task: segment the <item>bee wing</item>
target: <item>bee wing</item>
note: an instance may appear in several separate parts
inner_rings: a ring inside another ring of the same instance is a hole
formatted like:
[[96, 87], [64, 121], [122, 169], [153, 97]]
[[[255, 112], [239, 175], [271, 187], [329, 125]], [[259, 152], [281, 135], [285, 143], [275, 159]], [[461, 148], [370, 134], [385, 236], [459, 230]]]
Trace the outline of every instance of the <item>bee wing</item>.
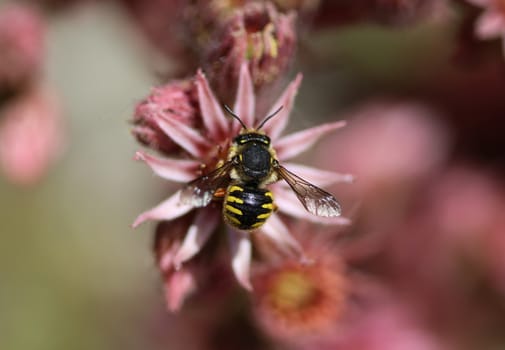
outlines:
[[294, 192], [307, 211], [315, 215], [323, 217], [333, 217], [340, 216], [341, 212], [341, 207], [333, 195], [310, 183], [300, 177], [289, 171], [281, 165], [277, 165], [277, 171], [280, 177], [285, 180]]
[[182, 203], [189, 203], [196, 207], [203, 207], [209, 204], [212, 199], [214, 194], [217, 189], [227, 187], [230, 181], [229, 173], [233, 166], [233, 161], [228, 161], [220, 167], [207, 174], [200, 177], [188, 183], [181, 191], [180, 199]]

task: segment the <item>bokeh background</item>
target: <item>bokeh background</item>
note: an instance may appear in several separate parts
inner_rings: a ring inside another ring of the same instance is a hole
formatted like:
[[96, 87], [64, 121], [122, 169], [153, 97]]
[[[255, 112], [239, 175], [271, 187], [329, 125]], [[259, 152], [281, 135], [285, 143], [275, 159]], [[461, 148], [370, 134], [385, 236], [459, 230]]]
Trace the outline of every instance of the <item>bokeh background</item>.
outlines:
[[[203, 348], [187, 324], [206, 323], [205, 315], [192, 308], [176, 316], [166, 312], [160, 279], [152, 258], [152, 222], [131, 230], [130, 225], [137, 214], [163, 199], [170, 187], [132, 157], [139, 146], [130, 132], [134, 105], [149, 93], [149, 88], [178, 73], [175, 64], [164, 62], [161, 74], [157, 67], [157, 55], [137, 30], [125, 8], [115, 1], [78, 2], [63, 9], [44, 12], [47, 28], [44, 77], [59, 95], [63, 110], [65, 135], [64, 148], [58, 161], [38, 183], [26, 187], [14, 185], [6, 177], [0, 177], [0, 349], [170, 349]], [[475, 174], [503, 202], [505, 87], [505, 65], [499, 41], [479, 42], [470, 35], [478, 10], [457, 1], [449, 12], [433, 19], [400, 23], [348, 20], [334, 27], [324, 12], [313, 17], [311, 25], [317, 29], [303, 31], [291, 75], [300, 70], [305, 75], [289, 130], [296, 130], [329, 120], [348, 119], [349, 130], [321, 142], [312, 153], [302, 156], [313, 164], [344, 172], [358, 172], [357, 186], [336, 187], [355, 225], [347, 230], [353, 241], [367, 242], [350, 253], [371, 274], [392, 276], [393, 285], [409, 290], [409, 282], [397, 282], [398, 271], [389, 267], [396, 264], [407, 270], [411, 267], [400, 254], [388, 258], [383, 242], [398, 242], [397, 252], [406, 249], [432, 251], [432, 246], [394, 239], [397, 233], [438, 240], [426, 231], [438, 232], [439, 226], [413, 230], [431, 219], [436, 201], [423, 195], [448, 187], [461, 177], [458, 172]], [[488, 333], [482, 331], [467, 348], [503, 348], [505, 289], [497, 283], [505, 274], [498, 273], [482, 273], [485, 287], [473, 289], [469, 301], [487, 296], [489, 302], [478, 306], [480, 316], [493, 309], [493, 316], [485, 316]], [[490, 252], [479, 245], [468, 248], [476, 261]], [[496, 250], [496, 264], [505, 268], [505, 243]], [[494, 229], [499, 237], [505, 235], [504, 226]], [[478, 181], [471, 177], [461, 188]], [[455, 221], [466, 216], [457, 210]], [[461, 200], [472, 202], [473, 193]], [[452, 284], [455, 295], [460, 284]], [[334, 152], [328, 164], [328, 150]], [[459, 277], [476, 275], [464, 272]], [[444, 256], [451, 248], [439, 252]]]

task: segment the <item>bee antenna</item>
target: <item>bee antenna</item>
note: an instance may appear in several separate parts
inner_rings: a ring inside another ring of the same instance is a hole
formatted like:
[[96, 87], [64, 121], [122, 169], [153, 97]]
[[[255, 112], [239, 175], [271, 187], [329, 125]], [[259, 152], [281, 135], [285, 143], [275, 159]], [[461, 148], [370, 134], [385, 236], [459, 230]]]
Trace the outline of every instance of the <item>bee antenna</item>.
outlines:
[[283, 108], [283, 106], [281, 106], [271, 114], [264, 119], [259, 125], [256, 129], [256, 130], [260, 130], [265, 124], [265, 123], [279, 113]]
[[244, 129], [247, 129], [247, 127], [242, 120], [241, 120], [239, 116], [237, 115], [225, 104], [224, 107], [227, 112], [234, 118], [239, 121], [239, 122]]

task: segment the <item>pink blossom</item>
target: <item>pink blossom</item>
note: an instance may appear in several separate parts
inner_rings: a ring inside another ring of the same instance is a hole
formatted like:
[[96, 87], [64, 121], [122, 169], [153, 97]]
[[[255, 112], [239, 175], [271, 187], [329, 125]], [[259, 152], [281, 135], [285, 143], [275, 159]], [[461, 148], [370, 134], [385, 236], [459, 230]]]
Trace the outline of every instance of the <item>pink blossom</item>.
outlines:
[[[215, 98], [203, 73], [198, 71], [195, 81], [202, 124], [194, 127], [158, 110], [151, 118], [164, 133], [184, 150], [185, 157], [161, 158], [142, 152], [137, 152], [136, 158], [147, 163], [156, 174], [170, 181], [186, 183], [201, 175], [213, 170], [226, 160], [231, 141], [239, 133], [240, 125], [225, 116], [220, 104]], [[338, 174], [292, 163], [289, 160], [304, 151], [321, 137], [343, 126], [341, 121], [329, 123], [282, 137], [280, 136], [287, 123], [301, 79], [300, 74], [288, 86], [267, 115], [283, 106], [282, 110], [264, 126], [263, 130], [271, 139], [277, 153], [277, 157], [287, 169], [296, 169], [298, 175], [317, 185], [327, 185], [335, 182], [352, 180], [351, 176]], [[229, 228], [232, 263], [232, 268], [240, 284], [247, 289], [251, 289], [249, 278], [249, 268], [252, 255], [252, 244], [249, 238], [253, 235], [265, 235], [274, 241], [283, 249], [301, 253], [301, 248], [277, 215], [272, 215], [260, 229], [253, 232], [244, 232]], [[220, 203], [212, 202], [207, 206], [196, 210], [194, 219], [172, 261], [174, 268], [179, 268], [198, 253], [221, 221]], [[285, 182], [279, 182], [271, 186], [280, 212], [297, 217], [323, 223], [341, 224], [349, 222], [344, 218], [321, 218], [313, 216], [306, 211]], [[247, 65], [242, 64], [236, 100], [232, 110], [241, 117], [246, 126], [251, 127], [263, 119], [255, 116], [255, 99], [252, 82]], [[146, 220], [161, 220], [170, 221], [195, 210], [194, 204], [180, 201], [180, 190], [159, 205], [141, 214], [134, 222], [134, 228]]]
[[249, 65], [250, 72], [255, 88], [274, 82], [286, 69], [293, 58], [296, 42], [295, 22], [296, 18], [294, 11], [286, 14], [277, 11], [274, 5], [269, 2], [250, 2], [241, 7], [234, 10], [222, 24], [214, 31], [210, 37], [211, 44], [206, 46], [205, 51], [204, 64], [211, 63], [208, 68], [210, 79], [217, 88], [218, 96], [228, 96], [230, 89], [238, 79], [241, 65], [246, 61]]
[[412, 311], [398, 303], [388, 302], [382, 302], [382, 305], [377, 305], [373, 307], [368, 307], [358, 318], [347, 325], [347, 329], [334, 337], [334, 339], [306, 349], [319, 349], [324, 350], [328, 349], [363, 350], [446, 350], [451, 349], [439, 339], [419, 322]]
[[4, 173], [12, 182], [22, 185], [30, 185], [41, 178], [62, 150], [62, 126], [60, 106], [54, 94], [43, 87], [38, 86], [6, 104], [0, 110], [0, 165]]
[[40, 71], [44, 56], [44, 25], [38, 13], [30, 7], [18, 5], [10, 5], [0, 8], [0, 92], [7, 90], [16, 88], [34, 78]]
[[505, 51], [505, 2], [502, 0], [466, 0], [470, 3], [476, 6], [483, 8], [483, 12], [477, 20], [475, 27], [475, 33], [478, 38], [483, 40], [501, 38], [503, 47]]
[[330, 167], [345, 169], [356, 176], [356, 181], [347, 194], [350, 200], [359, 200], [362, 215], [377, 229], [377, 225], [397, 220], [401, 214], [406, 195], [415, 188], [414, 184], [436, 171], [446, 157], [449, 146], [449, 138], [445, 129], [436, 119], [436, 113], [426, 107], [416, 103], [373, 102], [346, 114], [351, 122], [338, 136], [324, 141], [320, 148], [320, 161], [328, 163], [325, 150], [332, 150]]
[[[253, 271], [252, 280], [255, 292], [251, 294], [253, 301], [253, 312], [256, 322], [263, 331], [275, 340], [292, 345], [297, 345], [309, 343], [321, 338], [333, 336], [344, 318], [349, 300], [349, 289], [353, 287], [348, 279], [347, 272], [334, 244], [329, 239], [330, 235], [320, 235], [317, 228], [313, 225], [296, 222], [290, 228], [291, 234], [298, 238], [302, 245], [306, 257], [305, 261], [290, 257], [272, 258], [271, 252], [266, 255], [270, 258], [262, 264], [258, 264]], [[260, 253], [265, 251], [260, 244]]]
[[160, 113], [164, 113], [167, 118], [176, 120], [188, 125], [194, 126], [199, 118], [197, 106], [197, 101], [196, 92], [191, 81], [174, 81], [162, 86], [153, 88], [150, 95], [136, 106], [133, 121], [135, 126], [131, 132], [136, 136], [138, 141], [153, 149], [157, 150], [166, 154], [175, 153], [182, 149], [168, 136], [161, 129], [155, 120], [155, 116]]

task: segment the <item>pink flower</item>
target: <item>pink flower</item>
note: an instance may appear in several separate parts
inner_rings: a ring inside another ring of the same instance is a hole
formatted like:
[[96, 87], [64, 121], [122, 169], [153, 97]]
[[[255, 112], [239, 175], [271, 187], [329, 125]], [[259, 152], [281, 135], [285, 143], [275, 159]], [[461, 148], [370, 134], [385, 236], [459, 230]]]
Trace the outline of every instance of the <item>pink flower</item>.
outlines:
[[483, 8], [484, 10], [480, 17], [479, 17], [475, 26], [475, 33], [478, 38], [483, 40], [490, 39], [501, 38], [505, 49], [505, 1], [501, 0], [466, 0], [470, 3], [476, 6]]
[[29, 7], [17, 5], [10, 5], [0, 9], [0, 92], [18, 87], [34, 77], [40, 71], [44, 55], [44, 26], [42, 20], [37, 13]]
[[377, 305], [373, 308], [369, 305], [359, 318], [350, 324], [347, 330], [339, 335], [335, 336], [334, 340], [329, 342], [305, 349], [316, 349], [327, 350], [334, 349], [357, 350], [445, 350], [451, 349], [438, 338], [435, 334], [431, 332], [418, 321], [415, 313], [397, 303], [390, 302], [388, 303], [382, 302], [382, 305]]
[[40, 87], [36, 87], [10, 102], [0, 109], [0, 166], [4, 173], [12, 182], [22, 185], [29, 185], [39, 180], [61, 151], [62, 145], [62, 130], [60, 108], [55, 96], [50, 92]]
[[[346, 114], [351, 121], [346, 129], [320, 146], [322, 150], [332, 149], [332, 162], [327, 166], [331, 169], [338, 166], [355, 175], [357, 180], [353, 186], [348, 188], [350, 197], [360, 199], [361, 209], [360, 214], [372, 225], [375, 232], [378, 226], [394, 222], [402, 215], [404, 202], [407, 194], [415, 189], [414, 185], [434, 172], [443, 163], [448, 151], [448, 138], [445, 128], [437, 120], [436, 113], [423, 105], [405, 102], [387, 102], [381, 101], [367, 104], [356, 111]], [[321, 162], [327, 162], [322, 151]]]
[[[288, 344], [299, 345], [333, 335], [347, 312], [347, 304], [349, 300], [349, 290], [351, 286], [344, 264], [341, 260], [335, 246], [330, 240], [331, 235], [321, 235], [315, 226], [298, 222], [290, 227], [292, 234], [299, 238], [304, 250], [307, 260], [303, 261], [293, 258], [272, 259], [272, 253], [268, 256], [270, 261], [262, 264], [253, 270], [252, 279], [255, 292], [251, 294], [253, 301], [253, 310], [256, 321], [263, 331], [274, 339]], [[258, 249], [263, 253], [265, 249]]]
[[266, 2], [250, 2], [232, 12], [228, 20], [223, 23], [221, 28], [216, 29], [211, 36], [211, 43], [206, 45], [205, 50], [204, 64], [210, 63], [208, 68], [210, 78], [220, 96], [228, 96], [230, 89], [238, 79], [241, 65], [245, 62], [249, 63], [250, 72], [255, 88], [274, 82], [286, 69], [293, 58], [296, 44], [295, 13], [292, 11], [287, 14], [279, 13], [273, 4]]
[[158, 125], [154, 117], [159, 113], [164, 113], [166, 117], [173, 119], [188, 125], [194, 126], [199, 118], [199, 112], [197, 108], [197, 98], [195, 88], [191, 81], [186, 80], [175, 81], [160, 87], [153, 88], [150, 95], [144, 100], [138, 104], [135, 110], [133, 121], [135, 126], [131, 132], [136, 136], [138, 141], [153, 149], [160, 151], [168, 155], [182, 150]]
[[[230, 118], [226, 117], [202, 72], [198, 72], [195, 81], [202, 122], [193, 127], [158, 110], [151, 118], [163, 132], [185, 151], [186, 157], [170, 158], [159, 158], [143, 152], [137, 152], [136, 158], [147, 163], [157, 175], [171, 181], [186, 183], [215, 169], [221, 163], [227, 160], [228, 150], [233, 139], [239, 132], [240, 126]], [[288, 161], [307, 149], [322, 136], [345, 125], [342, 121], [329, 123], [283, 137], [279, 136], [287, 123], [302, 76], [298, 75], [296, 79], [289, 85], [267, 115], [283, 106], [282, 110], [264, 126], [263, 130], [271, 139], [277, 154], [278, 160], [288, 169], [316, 185], [322, 186], [341, 181], [351, 181], [352, 177], [296, 164]], [[197, 209], [190, 203], [181, 203], [180, 190], [159, 205], [141, 214], [134, 222], [134, 228], [146, 220], [173, 220], [196, 209], [194, 219], [188, 228], [185, 236], [171, 263], [175, 268], [179, 268], [198, 253], [221, 221], [221, 203], [211, 202], [208, 206]], [[247, 232], [229, 229], [233, 270], [240, 284], [247, 289], [251, 289], [249, 278], [249, 269], [252, 251], [251, 235], [265, 235], [274, 241], [283, 249], [301, 253], [301, 248], [277, 215], [272, 215], [261, 228], [253, 232]], [[271, 185], [280, 212], [307, 220], [326, 223], [341, 224], [349, 222], [344, 218], [322, 218], [311, 215], [303, 207], [285, 182], [279, 182]], [[243, 64], [241, 68], [237, 95], [233, 110], [249, 128], [262, 119], [255, 116], [255, 96], [253, 92], [253, 86], [247, 65]]]

